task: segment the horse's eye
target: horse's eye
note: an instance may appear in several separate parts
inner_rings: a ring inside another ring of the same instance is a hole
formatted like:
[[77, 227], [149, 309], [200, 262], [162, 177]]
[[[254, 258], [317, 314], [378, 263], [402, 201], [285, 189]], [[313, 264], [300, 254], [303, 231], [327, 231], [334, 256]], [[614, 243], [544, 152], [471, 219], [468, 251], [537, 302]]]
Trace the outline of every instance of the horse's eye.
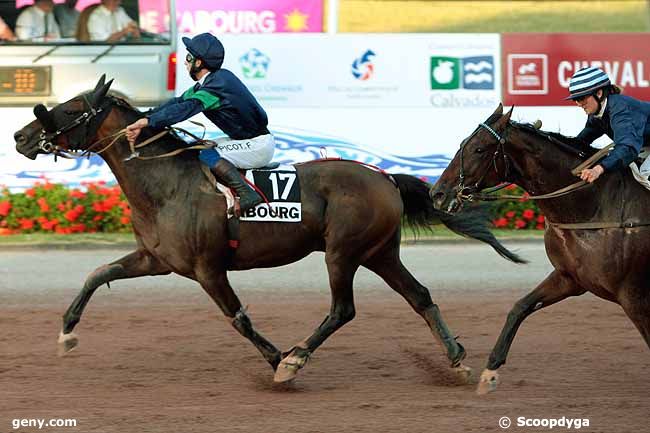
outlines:
[[484, 149], [482, 148], [478, 148], [474, 151], [477, 153], [483, 153], [484, 151]]

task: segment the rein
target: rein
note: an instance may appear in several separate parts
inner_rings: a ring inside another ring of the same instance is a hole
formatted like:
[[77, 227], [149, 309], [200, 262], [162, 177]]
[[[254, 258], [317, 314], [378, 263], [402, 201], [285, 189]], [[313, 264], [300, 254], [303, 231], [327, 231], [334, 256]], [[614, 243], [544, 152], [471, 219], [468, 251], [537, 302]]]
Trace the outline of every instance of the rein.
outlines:
[[[478, 186], [488, 174], [491, 166], [493, 165], [498, 176], [499, 172], [496, 162], [501, 153], [505, 166], [505, 174], [504, 178], [507, 179], [510, 171], [510, 158], [505, 151], [506, 139], [485, 123], [480, 123], [479, 126], [471, 136], [461, 145], [460, 156], [460, 167], [458, 191], [457, 198], [461, 201], [472, 201], [476, 200], [483, 201], [511, 200], [518, 199], [541, 200], [555, 198], [570, 194], [589, 185], [586, 181], [582, 180], [561, 188], [550, 193], [539, 195], [495, 195], [493, 193], [504, 188], [511, 183], [506, 183], [482, 191], [478, 191]], [[491, 165], [487, 166], [486, 170], [473, 186], [467, 188], [464, 184], [464, 177], [463, 156], [464, 144], [468, 142], [481, 128], [485, 129], [498, 140], [497, 149], [493, 155], [493, 160]], [[613, 143], [603, 148], [572, 170], [571, 173], [576, 176], [584, 169], [590, 168], [609, 152], [615, 143]], [[571, 148], [571, 152], [584, 157], [584, 153]], [[567, 149], [570, 147], [561, 142], [563, 148]], [[554, 143], [558, 144], [560, 140], [550, 140]]]

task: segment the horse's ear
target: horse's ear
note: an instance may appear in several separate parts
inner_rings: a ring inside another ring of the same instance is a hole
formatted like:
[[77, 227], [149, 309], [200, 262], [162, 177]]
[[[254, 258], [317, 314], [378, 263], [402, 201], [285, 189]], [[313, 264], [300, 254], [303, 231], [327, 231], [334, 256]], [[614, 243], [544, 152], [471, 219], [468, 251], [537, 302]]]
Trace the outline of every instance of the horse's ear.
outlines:
[[55, 132], [57, 128], [56, 129], [55, 123], [49, 113], [46, 107], [42, 104], [39, 104], [34, 107], [33, 112], [35, 116], [40, 122], [46, 132]]
[[112, 79], [107, 83], [105, 84], [99, 89], [94, 92], [93, 97], [92, 106], [94, 107], [98, 106], [103, 99], [106, 95], [113, 81], [113, 79]]
[[514, 109], [514, 104], [510, 109], [505, 115], [504, 117], [508, 118], [507, 119], [507, 121], [509, 121], [511, 117], [512, 113]]
[[503, 107], [502, 103], [499, 103], [499, 104], [495, 111], [490, 117], [495, 116], [501, 117], [503, 114]]
[[94, 92], [96, 92], [102, 87], [106, 84], [105, 83], [106, 74], [102, 74], [102, 75], [99, 80], [95, 87]]
[[[495, 123], [495, 127], [500, 130], [505, 128], [509, 122], [513, 111], [514, 110], [514, 106], [512, 106], [510, 110], [504, 115], [502, 115], [500, 119]], [[500, 103], [500, 108], [502, 108], [502, 106]]]

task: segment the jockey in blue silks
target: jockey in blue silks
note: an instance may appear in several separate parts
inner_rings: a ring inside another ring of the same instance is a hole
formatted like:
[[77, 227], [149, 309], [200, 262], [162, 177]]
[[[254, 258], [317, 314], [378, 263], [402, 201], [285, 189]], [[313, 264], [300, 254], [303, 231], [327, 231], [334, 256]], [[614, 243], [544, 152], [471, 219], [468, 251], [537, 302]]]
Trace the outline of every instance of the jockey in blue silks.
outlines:
[[[599, 68], [593, 67], [579, 69], [571, 78], [569, 85], [570, 94], [566, 99], [574, 100], [586, 113], [588, 117], [585, 127], [576, 138], [586, 147], [595, 140], [605, 134], [614, 141], [615, 147], [598, 165], [591, 169], [582, 170], [580, 178], [590, 183], [595, 181], [603, 172], [622, 169], [626, 167], [637, 158], [642, 146], [650, 144], [650, 103], [638, 100], [622, 94], [620, 88], [612, 84], [607, 74]], [[650, 168], [650, 161], [647, 168], [645, 162], [639, 170], [643, 173]]]
[[247, 185], [236, 168], [252, 168], [265, 166], [271, 161], [275, 148], [274, 139], [267, 128], [268, 120], [266, 113], [244, 84], [229, 70], [221, 68], [224, 58], [224, 47], [216, 37], [209, 33], [202, 33], [191, 39], [186, 37], [181, 38], [187, 49], [185, 65], [196, 84], [184, 92], [182, 96], [173, 98], [149, 112], [142, 118], [127, 127], [127, 138], [133, 144], [143, 127], [163, 128], [185, 120], [201, 112], [228, 136], [217, 140], [215, 147], [200, 151], [199, 159], [209, 167], [216, 177], [235, 190], [240, 198], [241, 213], [262, 202], [261, 196]]

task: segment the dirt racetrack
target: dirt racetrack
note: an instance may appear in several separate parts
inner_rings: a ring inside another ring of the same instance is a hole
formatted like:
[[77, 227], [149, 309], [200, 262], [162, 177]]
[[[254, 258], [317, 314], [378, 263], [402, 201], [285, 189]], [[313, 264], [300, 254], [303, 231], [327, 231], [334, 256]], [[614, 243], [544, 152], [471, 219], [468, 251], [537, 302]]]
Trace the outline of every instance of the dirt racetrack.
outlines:
[[[524, 323], [512, 348], [508, 364], [501, 369], [503, 382], [497, 393], [477, 397], [474, 385], [510, 307], [521, 292], [505, 291], [465, 295], [451, 291], [436, 294], [446, 319], [468, 350], [467, 364], [475, 369], [471, 384], [460, 384], [447, 372], [447, 364], [424, 323], [399, 296], [387, 290], [357, 295], [357, 318], [336, 334], [315, 354], [293, 384], [277, 386], [272, 383], [272, 371], [255, 349], [234, 332], [204, 293], [182, 289], [172, 296], [157, 297], [150, 291], [145, 298], [129, 298], [113, 290], [111, 296], [95, 296], [78, 328], [80, 347], [63, 358], [56, 357], [56, 341], [61, 315], [70, 300], [43, 296], [32, 304], [17, 295], [4, 296], [1, 308], [0, 431], [36, 432], [37, 428], [12, 429], [13, 418], [76, 418], [78, 427], [42, 429], [48, 432], [449, 432], [499, 432], [498, 418], [570, 418], [590, 419], [585, 432], [648, 432], [649, 350], [619, 307], [588, 295], [567, 301], [535, 314]], [[329, 308], [329, 297], [313, 294], [296, 295], [249, 292], [240, 294], [257, 328], [285, 351], [320, 323]], [[509, 431], [551, 431], [542, 427], [513, 427]], [[553, 431], [567, 431], [557, 426]]]

